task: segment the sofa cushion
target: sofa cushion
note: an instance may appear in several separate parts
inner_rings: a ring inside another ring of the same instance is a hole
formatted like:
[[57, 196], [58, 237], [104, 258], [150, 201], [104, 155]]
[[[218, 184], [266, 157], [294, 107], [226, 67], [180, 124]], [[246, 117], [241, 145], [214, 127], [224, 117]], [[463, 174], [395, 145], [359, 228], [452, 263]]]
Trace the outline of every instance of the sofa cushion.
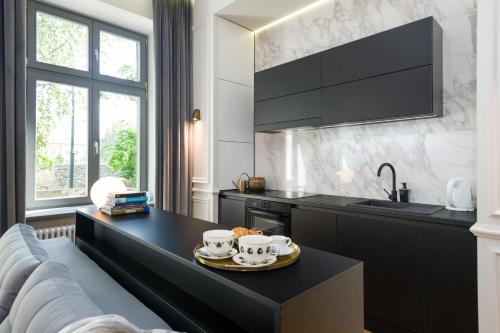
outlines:
[[0, 333], [52, 333], [57, 332], [67, 326], [84, 318], [101, 315], [102, 311], [90, 300], [84, 291], [76, 281], [67, 267], [60, 263], [46, 261], [38, 266], [25, 283], [19, 292], [8, 316], [0, 326]]
[[126, 319], [117, 315], [104, 315], [100, 316], [86, 318], [71, 324], [57, 333], [96, 333], [109, 332], [132, 333], [179, 333], [170, 330], [164, 329], [143, 330], [131, 323]]
[[143, 329], [171, 329], [169, 325], [124, 288], [77, 247], [67, 237], [61, 237], [41, 241], [43, 248], [48, 252], [50, 260], [60, 262], [68, 266], [71, 271], [74, 275], [76, 280], [82, 287], [88, 295], [91, 300], [102, 310], [104, 314], [115, 314], [123, 316], [132, 323]]
[[48, 259], [48, 254], [41, 246], [35, 231], [32, 227], [25, 224], [14, 224], [0, 239], [0, 321], [3, 321], [9, 312], [16, 296], [26, 280], [31, 274], [40, 264]]

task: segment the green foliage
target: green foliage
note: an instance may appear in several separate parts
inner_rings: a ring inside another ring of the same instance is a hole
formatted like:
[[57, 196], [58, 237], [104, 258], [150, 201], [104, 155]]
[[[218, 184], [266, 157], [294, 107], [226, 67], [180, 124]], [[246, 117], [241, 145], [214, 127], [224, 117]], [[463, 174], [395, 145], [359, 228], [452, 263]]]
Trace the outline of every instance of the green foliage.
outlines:
[[[75, 62], [81, 58], [77, 47], [71, 47], [78, 45], [85, 45], [87, 36], [85, 27], [66, 20], [57, 18], [47, 14], [38, 12], [37, 17], [37, 60], [45, 63], [61, 65], [80, 69], [81, 65]], [[75, 89], [70, 87], [53, 83], [41, 81], [37, 81], [37, 95], [36, 106], [37, 110], [36, 129], [36, 163], [38, 168], [43, 169], [51, 169], [56, 164], [60, 163], [62, 159], [51, 159], [48, 155], [47, 147], [49, 138], [53, 130], [55, 125], [61, 117], [71, 115], [73, 108], [71, 103], [75, 97]], [[81, 94], [81, 91], [77, 91], [76, 94]]]
[[106, 158], [108, 167], [112, 169], [115, 174], [124, 178], [129, 181], [131, 187], [135, 187], [137, 182], [136, 177], [137, 172], [136, 168], [137, 162], [137, 131], [124, 122], [120, 122], [114, 127], [111, 134], [107, 139], [108, 142], [103, 147], [102, 155]]
[[75, 88], [64, 89], [64, 86], [48, 82], [37, 81], [37, 97], [36, 142], [36, 160], [38, 168], [47, 169], [51, 169], [55, 161], [49, 158], [47, 152], [48, 139], [56, 123], [61, 117], [71, 115], [72, 111], [72, 107], [71, 102], [75, 94]]

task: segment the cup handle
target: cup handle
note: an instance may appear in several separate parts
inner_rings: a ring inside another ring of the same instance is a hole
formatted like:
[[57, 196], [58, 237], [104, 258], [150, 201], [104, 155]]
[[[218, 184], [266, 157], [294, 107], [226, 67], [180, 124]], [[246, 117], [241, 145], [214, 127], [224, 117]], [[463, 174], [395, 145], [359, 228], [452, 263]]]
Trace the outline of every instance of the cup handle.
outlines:
[[286, 246], [290, 246], [292, 242], [291, 238], [287, 237], [286, 238]]
[[275, 244], [271, 244], [271, 255], [274, 256], [278, 256], [280, 252], [280, 248], [279, 245]]

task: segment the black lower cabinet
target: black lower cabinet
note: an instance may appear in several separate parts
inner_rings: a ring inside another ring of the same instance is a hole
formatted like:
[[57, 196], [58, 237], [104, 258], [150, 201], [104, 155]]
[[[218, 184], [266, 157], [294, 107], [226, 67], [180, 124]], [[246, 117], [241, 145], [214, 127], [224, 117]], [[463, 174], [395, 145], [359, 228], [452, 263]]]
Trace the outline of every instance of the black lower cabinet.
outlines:
[[246, 210], [245, 205], [245, 200], [232, 199], [226, 198], [219, 198], [219, 223], [229, 228], [232, 228], [240, 226], [245, 227], [245, 214]]
[[367, 318], [364, 326], [375, 333], [404, 332], [422, 332], [423, 313], [422, 252], [423, 237], [421, 228], [415, 226], [389, 222], [369, 218], [337, 215], [337, 253], [349, 257], [364, 261], [364, 279], [365, 311]]
[[425, 333], [439, 333], [443, 332], [464, 333], [471, 333], [478, 332], [478, 326], [477, 275], [477, 251], [476, 238], [469, 232], [462, 233], [429, 229], [424, 229], [424, 288], [425, 306], [424, 329]]
[[296, 243], [330, 252], [336, 252], [336, 232], [337, 226], [335, 214], [314, 210], [293, 208], [291, 218], [291, 237], [295, 243]]

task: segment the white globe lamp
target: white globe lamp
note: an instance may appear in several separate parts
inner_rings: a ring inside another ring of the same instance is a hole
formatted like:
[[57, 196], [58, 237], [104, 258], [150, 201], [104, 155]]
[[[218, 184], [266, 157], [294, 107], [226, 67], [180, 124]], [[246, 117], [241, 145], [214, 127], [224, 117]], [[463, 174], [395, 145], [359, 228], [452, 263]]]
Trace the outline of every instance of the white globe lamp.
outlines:
[[115, 177], [104, 177], [96, 181], [92, 187], [90, 193], [90, 197], [93, 204], [99, 208], [103, 207], [106, 203], [108, 194], [114, 192], [123, 192], [127, 190], [126, 186], [122, 179]]

